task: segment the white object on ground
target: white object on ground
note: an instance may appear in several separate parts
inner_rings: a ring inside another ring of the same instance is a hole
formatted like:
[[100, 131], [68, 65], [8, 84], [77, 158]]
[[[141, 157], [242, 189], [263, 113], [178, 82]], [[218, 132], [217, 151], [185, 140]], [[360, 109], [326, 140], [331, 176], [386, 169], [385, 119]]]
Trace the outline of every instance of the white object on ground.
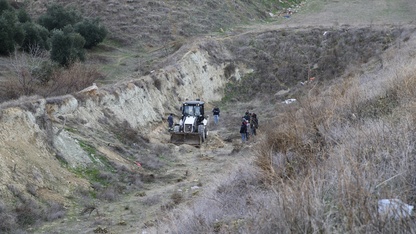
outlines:
[[296, 102], [296, 99], [288, 99], [283, 102], [281, 103], [290, 104], [294, 102]]
[[382, 199], [378, 201], [378, 211], [380, 215], [389, 217], [390, 218], [395, 218], [395, 219], [408, 217], [412, 215], [412, 211], [414, 207], [405, 203], [398, 199]]

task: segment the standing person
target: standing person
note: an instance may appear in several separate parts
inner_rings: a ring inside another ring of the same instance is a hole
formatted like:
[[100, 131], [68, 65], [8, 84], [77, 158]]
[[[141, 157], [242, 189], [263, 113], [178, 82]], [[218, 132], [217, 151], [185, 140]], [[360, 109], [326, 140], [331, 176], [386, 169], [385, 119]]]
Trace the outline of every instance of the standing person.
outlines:
[[170, 132], [173, 128], [173, 114], [171, 113], [168, 117], [167, 119], [169, 128], [169, 130]]
[[250, 136], [250, 131], [251, 133], [250, 126], [250, 122], [246, 120], [245, 122], [246, 126], [246, 140], [249, 140]]
[[243, 120], [245, 120], [247, 127], [247, 131], [246, 138], [248, 141], [250, 133], [249, 127], [250, 129], [250, 115], [251, 115], [249, 111], [247, 110], [245, 113], [244, 117], [243, 115]]
[[251, 116], [250, 124], [251, 132], [251, 133], [253, 136], [256, 135], [256, 130], [258, 126], [258, 122], [257, 117], [255, 113], [254, 112]]
[[215, 124], [218, 124], [219, 120], [220, 113], [220, 109], [216, 106], [215, 107], [212, 111], [213, 112], [214, 120]]
[[249, 111], [247, 111], [244, 116], [243, 118], [247, 120], [249, 123], [250, 121], [250, 115], [251, 115]]
[[240, 131], [242, 142], [243, 143], [246, 141], [247, 127], [246, 123], [243, 121], [240, 127]]

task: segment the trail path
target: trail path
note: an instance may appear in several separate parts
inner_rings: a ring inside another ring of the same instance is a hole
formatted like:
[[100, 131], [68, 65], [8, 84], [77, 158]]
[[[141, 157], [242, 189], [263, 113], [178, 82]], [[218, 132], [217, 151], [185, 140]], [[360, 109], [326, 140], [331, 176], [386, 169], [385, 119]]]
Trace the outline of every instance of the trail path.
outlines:
[[[228, 121], [221, 121], [218, 126], [211, 125], [212, 130], [206, 143], [200, 148], [193, 147], [188, 145], [173, 146], [173, 155], [166, 155], [167, 171], [160, 173], [161, 177], [156, 177], [155, 182], [144, 185], [144, 189], [123, 196], [115, 202], [97, 204], [97, 209], [80, 216], [84, 207], [72, 207], [66, 219], [48, 224], [36, 233], [48, 233], [52, 231], [62, 233], [91, 233], [106, 229], [110, 233], [157, 233], [157, 223], [172, 206], [172, 193], [181, 194], [182, 200], [179, 205], [186, 205], [193, 197], [198, 196], [216, 175], [229, 172], [237, 160], [243, 160], [251, 155], [249, 148], [254, 145], [254, 140], [242, 146], [238, 135], [230, 132], [232, 122], [240, 117], [229, 116]], [[239, 130], [238, 125], [234, 128]]]

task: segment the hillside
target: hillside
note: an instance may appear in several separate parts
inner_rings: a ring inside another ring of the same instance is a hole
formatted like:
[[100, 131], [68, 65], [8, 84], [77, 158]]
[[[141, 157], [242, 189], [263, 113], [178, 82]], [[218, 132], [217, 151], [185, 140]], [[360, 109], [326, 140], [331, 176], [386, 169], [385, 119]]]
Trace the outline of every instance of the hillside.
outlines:
[[45, 5], [52, 2], [56, 2], [68, 7], [74, 7], [89, 17], [99, 17], [109, 30], [108, 40], [90, 56], [90, 63], [104, 63], [103, 70], [111, 81], [122, 79], [129, 74], [137, 72], [141, 75], [145, 74], [161, 66], [158, 62], [162, 58], [174, 52], [193, 37], [207, 34], [216, 35], [223, 35], [233, 31], [233, 28], [239, 25], [244, 25], [275, 20], [270, 16], [281, 14], [289, 8], [294, 10], [299, 8], [300, 0], [270, 1], [222, 1], [218, 0], [204, 1], [185, 0], [163, 1], [106, 1], [102, 0], [88, 1], [40, 0], [30, 2], [29, 8], [34, 16], [41, 14], [45, 11]]
[[[294, 15], [278, 14], [282, 7], [270, 1], [268, 5], [254, 1], [203, 1], [196, 7], [194, 1], [61, 1], [69, 5], [80, 6], [93, 16], [100, 16], [112, 30], [111, 38], [96, 50], [90, 52], [91, 62], [109, 70], [105, 79], [97, 81], [98, 89], [56, 97], [25, 97], [1, 105], [0, 180], [0, 232], [13, 233], [236, 233], [367, 232], [388, 233], [415, 232], [413, 217], [396, 222], [377, 215], [377, 199], [398, 198], [409, 204], [415, 204], [414, 183], [414, 65], [415, 29], [413, 23], [416, 4], [411, 1], [376, 1], [346, 3], [339, 1], [309, 0]], [[178, 120], [180, 103], [186, 99], [206, 100], [208, 113], [214, 104], [221, 107], [220, 125], [216, 126], [211, 122], [208, 141], [200, 148], [170, 144], [165, 119], [172, 112]], [[248, 110], [260, 116], [259, 135], [242, 145], [238, 130], [242, 115]], [[42, 9], [44, 1], [33, 1], [33, 15]], [[281, 103], [288, 98], [298, 99], [292, 106]], [[273, 20], [268, 12], [278, 15]]]

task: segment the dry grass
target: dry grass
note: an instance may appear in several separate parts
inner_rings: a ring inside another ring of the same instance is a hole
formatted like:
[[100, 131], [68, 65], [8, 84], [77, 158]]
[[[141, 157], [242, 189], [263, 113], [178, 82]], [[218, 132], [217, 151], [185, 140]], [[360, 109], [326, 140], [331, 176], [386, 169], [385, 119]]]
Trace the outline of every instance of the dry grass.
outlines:
[[[281, 90], [291, 89], [296, 90], [300, 83], [306, 81], [313, 76], [317, 82], [326, 82], [342, 75], [350, 68], [366, 62], [379, 55], [385, 50], [390, 47], [397, 38], [404, 34], [406, 30], [402, 28], [350, 28], [346, 26], [337, 28], [310, 28], [303, 30], [295, 28], [291, 29], [276, 30], [259, 33], [246, 34], [225, 42], [226, 47], [231, 50], [235, 57], [234, 63], [244, 63], [248, 68], [253, 68], [254, 72], [246, 75], [241, 81], [227, 87], [226, 91], [228, 96], [235, 97], [242, 101], [247, 101], [255, 97], [268, 97]], [[224, 70], [225, 77], [230, 75], [230, 66]]]
[[[413, 74], [397, 70], [399, 75], [393, 84], [387, 79], [383, 86], [385, 90], [369, 99], [365, 99], [366, 93], [360, 93], [360, 86], [353, 85], [347, 88], [356, 95], [345, 95], [343, 85], [335, 86], [329, 91], [314, 98], [307, 96], [295, 109], [285, 113], [283, 118], [279, 119], [277, 131], [271, 131], [261, 146], [257, 160], [262, 169], [270, 187], [276, 194], [282, 204], [273, 204], [282, 209], [277, 217], [281, 226], [292, 232], [373, 232], [390, 233], [415, 232], [416, 226], [413, 218], [392, 221], [384, 219], [377, 214], [377, 200], [385, 198], [399, 198], [407, 203], [415, 204], [414, 181], [411, 175], [415, 168], [414, 157], [414, 130], [413, 111], [402, 109], [398, 103], [408, 103], [415, 99], [410, 85], [415, 82], [416, 78]], [[361, 108], [367, 109], [369, 103], [379, 103], [371, 106], [379, 113], [375, 115], [359, 114], [356, 119], [343, 118], [354, 110], [362, 114]], [[310, 154], [304, 151], [305, 145], [315, 150]], [[386, 98], [385, 93], [398, 93], [392, 98]], [[317, 132], [320, 137], [321, 141], [317, 141]]]
[[[250, 166], [248, 162], [243, 162], [228, 176], [223, 176], [188, 209], [182, 210], [172, 218], [173, 233], [182, 233], [188, 231], [196, 233], [402, 233], [416, 233], [416, 224], [414, 216], [398, 219], [390, 219], [379, 214], [377, 210], [378, 199], [397, 198], [413, 206], [416, 202], [415, 180], [413, 175], [416, 168], [414, 157], [416, 134], [415, 109], [416, 97], [414, 89], [416, 83], [415, 62], [402, 53], [398, 55], [399, 60], [389, 59], [390, 66], [382, 70], [383, 77], [378, 70], [369, 70], [367, 75], [354, 74], [326, 85], [309, 86], [305, 96], [300, 97], [295, 105], [279, 106], [280, 114], [276, 120], [263, 128], [268, 130], [256, 148], [255, 166]], [[377, 83], [369, 82], [375, 78]]]
[[0, 223], [0, 233], [26, 233], [25, 231], [21, 230], [30, 226], [34, 226], [41, 222], [46, 221], [52, 221], [56, 219], [61, 218], [65, 215], [66, 211], [62, 204], [57, 203], [48, 201], [44, 203], [35, 200], [27, 197], [23, 199], [22, 193], [12, 188], [14, 186], [8, 186], [19, 199], [16, 204], [10, 205], [12, 204], [6, 205], [0, 202], [0, 217], [2, 221]]
[[[102, 74], [94, 67], [79, 63], [75, 63], [68, 68], [59, 68], [48, 65], [42, 66], [38, 64], [34, 69], [23, 55], [22, 58], [16, 59], [18, 61], [14, 67], [15, 75], [12, 76], [3, 81], [0, 87], [0, 101], [16, 100], [21, 97], [38, 95], [44, 97], [51, 97], [74, 93], [81, 90], [86, 87], [90, 86], [93, 82], [102, 77]], [[41, 76], [37, 75], [39, 71], [35, 69], [50, 69], [50, 74]]]
[[102, 77], [102, 75], [98, 72], [96, 68], [92, 67], [79, 63], [73, 63], [68, 69], [64, 69], [56, 70], [51, 76], [50, 80], [46, 86], [46, 87], [42, 89], [43, 96], [49, 97], [50, 96], [58, 96], [73, 93], [81, 90], [87, 87], [92, 85], [94, 81]]

